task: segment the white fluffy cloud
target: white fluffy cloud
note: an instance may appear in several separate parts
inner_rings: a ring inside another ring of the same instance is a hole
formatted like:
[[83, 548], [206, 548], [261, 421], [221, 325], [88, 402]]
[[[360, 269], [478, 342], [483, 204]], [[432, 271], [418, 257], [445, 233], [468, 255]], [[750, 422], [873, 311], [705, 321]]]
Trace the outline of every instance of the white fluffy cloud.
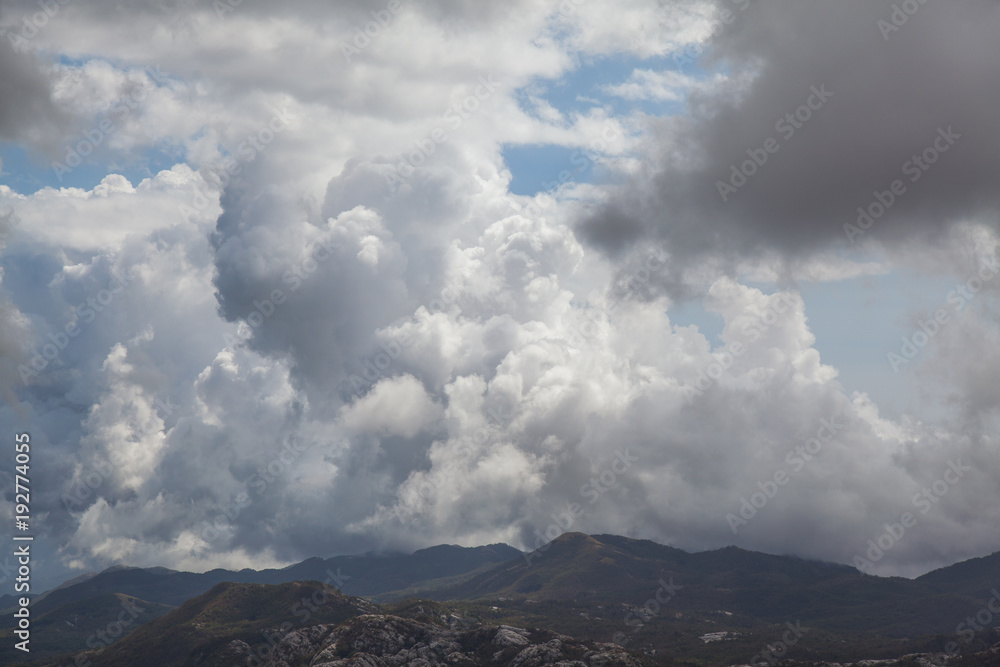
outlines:
[[[349, 2], [337, 13], [307, 1], [275, 6], [249, 0], [220, 17], [207, 4], [73, 2], [29, 43], [65, 56], [62, 65], [24, 64], [42, 71], [46, 105], [33, 126], [19, 107], [1, 115], [34, 137], [56, 122], [58, 141], [25, 140], [25, 146], [58, 161], [138, 86], [147, 90], [93, 157], [108, 172], [90, 188], [44, 187], [31, 194], [0, 184], [0, 215], [10, 223], [2, 253], [0, 370], [5, 396], [0, 425], [33, 433], [44, 522], [41, 557], [47, 567], [95, 568], [114, 562], [187, 568], [273, 566], [312, 556], [449, 543], [531, 546], [572, 502], [584, 509], [572, 529], [642, 536], [692, 550], [729, 545], [849, 562], [901, 512], [918, 512], [919, 522], [875, 571], [909, 574], [998, 548], [995, 289], [992, 282], [927, 346], [918, 377], [933, 394], [941, 419], [886, 418], [868, 395], [844, 390], [835, 367], [821, 357], [797, 283], [884, 275], [906, 267], [967, 280], [971, 265], [997, 248], [988, 219], [969, 222], [946, 237], [790, 255], [766, 237], [734, 254], [735, 239], [692, 225], [679, 237], [646, 241], [623, 213], [612, 232], [591, 224], [594, 212], [663, 175], [656, 171], [668, 157], [698, 164], [705, 146], [684, 143], [685, 121], [617, 113], [609, 102], [574, 112], [547, 103], [542, 86], [598, 58], [668, 56], [711, 41], [718, 5], [688, 2], [667, 10], [652, 2], [522, 2], [488, 9], [467, 1], [408, 3], [356, 53], [343, 54], [380, 6]], [[585, 150], [603, 136], [599, 157], [614, 177], [606, 183], [568, 185], [534, 198], [510, 194], [503, 145], [545, 143]], [[690, 114], [711, 110], [716, 96], [737, 101], [755, 84], [746, 72], [703, 80], [642, 66], [604, 90], [627, 100], [694, 100]], [[178, 163], [134, 185], [111, 167], [154, 151], [177, 155]], [[957, 460], [973, 468], [923, 515], [912, 499]], [[691, 294], [723, 322], [718, 340], [675, 314]], [[732, 523], [744, 504], [783, 471], [786, 480], [746, 524]], [[9, 28], [32, 3], [13, 2], [3, 23]], [[674, 211], [649, 199], [645, 213], [659, 220]]]
[[411, 439], [431, 425], [440, 414], [440, 407], [436, 405], [417, 379], [410, 375], [404, 375], [396, 378], [381, 380], [368, 394], [343, 409], [342, 417], [345, 427], [351, 431]]

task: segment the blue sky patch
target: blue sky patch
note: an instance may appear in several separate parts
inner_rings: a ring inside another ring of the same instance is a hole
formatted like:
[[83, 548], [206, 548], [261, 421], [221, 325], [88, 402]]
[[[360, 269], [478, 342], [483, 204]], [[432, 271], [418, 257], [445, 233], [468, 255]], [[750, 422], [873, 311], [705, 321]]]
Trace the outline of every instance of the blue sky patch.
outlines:
[[165, 144], [146, 149], [137, 159], [123, 159], [119, 156], [102, 153], [99, 159], [82, 158], [78, 166], [64, 170], [53, 166], [53, 161], [65, 165], [63, 156], [57, 160], [47, 159], [40, 155], [28, 153], [23, 147], [9, 143], [0, 143], [0, 156], [2, 160], [1, 183], [24, 195], [32, 194], [45, 187], [62, 188], [74, 187], [89, 190], [96, 186], [108, 175], [114, 173], [123, 175], [136, 187], [143, 179], [154, 177], [159, 171], [168, 170], [178, 163], [185, 162], [182, 147]]
[[551, 145], [509, 145], [502, 150], [503, 158], [512, 175], [512, 180], [509, 186], [510, 192], [517, 195], [532, 196], [540, 192], [551, 193], [567, 182], [584, 182], [589, 181], [594, 171], [594, 163], [582, 149]]
[[[537, 106], [535, 99], [545, 101], [568, 119], [575, 115], [589, 114], [595, 109], [601, 109], [610, 116], [624, 117], [637, 111], [652, 115], [668, 115], [684, 112], [685, 101], [641, 100], [626, 99], [607, 92], [607, 87], [626, 83], [636, 69], [659, 71], [677, 69], [677, 64], [672, 57], [658, 57], [645, 60], [616, 56], [581, 61], [578, 67], [557, 80], [537, 80], [518, 91], [517, 96], [523, 109], [531, 115]], [[593, 160], [581, 149], [555, 145], [521, 145], [507, 144], [502, 152], [506, 166], [513, 173], [510, 190], [513, 194], [529, 196], [553, 190], [566, 182], [592, 182], [595, 175]], [[684, 64], [684, 73], [694, 77], [705, 76], [689, 62]]]

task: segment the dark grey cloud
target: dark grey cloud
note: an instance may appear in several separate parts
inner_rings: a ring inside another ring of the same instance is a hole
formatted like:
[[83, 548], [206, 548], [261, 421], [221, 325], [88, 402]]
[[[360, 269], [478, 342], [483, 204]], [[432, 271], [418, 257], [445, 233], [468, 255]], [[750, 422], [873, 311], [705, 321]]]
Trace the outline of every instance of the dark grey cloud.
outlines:
[[44, 68], [40, 59], [33, 54], [16, 51], [11, 38], [20, 36], [15, 28], [4, 34], [0, 32], [0, 129], [0, 138], [10, 141], [16, 141], [34, 147], [48, 146], [56, 134], [68, 125], [68, 116], [52, 99], [51, 74]]
[[[635, 178], [621, 195], [581, 223], [585, 238], [613, 252], [635, 237], [639, 226], [646, 237], [663, 239], [679, 261], [691, 264], [715, 254], [737, 259], [777, 250], [789, 257], [850, 245], [843, 225], [857, 221], [859, 206], [867, 208], [898, 179], [906, 189], [862, 236], [889, 244], [917, 238], [933, 240], [959, 221], [975, 218], [994, 219], [1000, 200], [994, 177], [1000, 170], [1000, 136], [994, 111], [1000, 75], [996, 67], [1000, 51], [995, 35], [1000, 23], [1000, 4], [979, 0], [950, 3], [905, 3], [913, 15], [897, 13], [893, 24], [893, 7], [904, 3], [875, 2], [801, 3], [761, 0], [740, 11], [727, 0], [717, 3], [735, 13], [731, 23], [719, 30], [701, 62], [729, 72], [735, 85], [743, 75], [752, 78], [741, 91], [696, 91], [690, 101], [692, 115], [653, 121], [660, 140], [649, 156], [664, 167]], [[764, 165], [748, 164], [746, 182], [721, 196], [718, 181], [730, 183], [732, 168], [752, 159], [751, 150]], [[936, 144], [945, 151], [925, 170], [910, 161]], [[772, 154], [763, 150], [769, 137], [775, 141]], [[813, 91], [833, 93], [822, 103]], [[954, 136], [947, 142], [939, 130]], [[785, 115], [798, 113], [804, 122]]]

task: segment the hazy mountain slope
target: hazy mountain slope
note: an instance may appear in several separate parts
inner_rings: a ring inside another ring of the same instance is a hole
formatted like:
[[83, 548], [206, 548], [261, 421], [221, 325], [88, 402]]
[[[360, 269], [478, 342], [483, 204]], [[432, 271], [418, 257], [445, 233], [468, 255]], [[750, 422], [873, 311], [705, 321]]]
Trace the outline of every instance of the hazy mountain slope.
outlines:
[[970, 559], [953, 565], [938, 569], [919, 577], [917, 581], [943, 591], [961, 593], [977, 598], [987, 599], [993, 594], [992, 589], [1000, 590], [1000, 551], [988, 556]]
[[[643, 663], [615, 645], [576, 641], [549, 631], [479, 625], [446, 616], [433, 607], [417, 605], [401, 608], [405, 616], [387, 614], [363, 600], [332, 592], [324, 601], [313, 597], [322, 589], [316, 581], [276, 585], [222, 584], [136, 632], [102, 653], [87, 655], [94, 667], [179, 667], [190, 665], [217, 667], [251, 664], [267, 667], [306, 665], [332, 667], [336, 665], [411, 664], [496, 665], [500, 667], [540, 666], [575, 660], [612, 667], [639, 667]], [[302, 600], [315, 600], [309, 616], [303, 614]]]
[[357, 615], [376, 611], [376, 607], [361, 599], [348, 597], [325, 588], [320, 582], [296, 582], [276, 585], [222, 583], [170, 613], [139, 628], [124, 639], [90, 658], [94, 667], [133, 667], [137, 665], [155, 665], [165, 667], [179, 667], [192, 664], [207, 665], [236, 664], [227, 656], [229, 645], [234, 641], [241, 641], [251, 647], [266, 647], [272, 645], [264, 631], [282, 628], [286, 623], [288, 630], [327, 623], [337, 624]]
[[351, 556], [339, 556], [327, 559], [314, 558], [282, 570], [267, 571], [271, 579], [262, 579], [259, 583], [279, 583], [283, 581], [309, 579], [324, 581], [330, 578], [340, 579], [338, 586], [345, 594], [371, 596], [402, 589], [423, 581], [464, 574], [486, 565], [499, 563], [521, 556], [521, 552], [505, 544], [495, 544], [470, 548], [449, 545], [441, 545], [406, 554]]
[[[590, 536], [566, 532], [548, 545], [546, 549], [493, 567], [438, 590], [423, 590], [426, 596], [441, 600], [466, 600], [507, 597], [515, 599], [555, 600], [611, 604], [631, 603], [639, 606], [675, 584], [678, 593], [670, 598], [670, 608], [680, 612], [727, 611], [773, 624], [798, 619], [829, 630], [877, 632], [899, 637], [952, 632], [965, 615], [976, 610], [975, 601], [959, 591], [943, 591], [918, 580], [866, 576], [848, 566], [752, 552], [733, 547], [693, 554], [647, 541], [607, 535]], [[969, 587], [977, 585], [974, 577], [969, 577]]]
[[134, 629], [171, 611], [173, 607], [154, 603], [119, 594], [104, 594], [73, 602], [32, 618], [30, 654], [15, 650], [10, 628], [0, 632], [0, 664], [9, 664], [27, 659], [40, 660], [80, 650], [85, 647], [95, 648], [109, 645]]
[[[480, 623], [540, 627], [590, 641], [610, 641], [618, 635], [631, 647], [685, 655], [698, 660], [746, 659], [766, 643], [778, 640], [791, 622], [810, 628], [809, 640], [797, 649], [801, 655], [889, 657], [942, 645], [946, 637], [954, 639], [963, 621], [981, 610], [991, 588], [997, 588], [995, 556], [961, 563], [914, 580], [867, 576], [848, 566], [752, 552], [733, 547], [693, 554], [652, 542], [618, 536], [565, 533], [536, 553], [523, 554], [503, 544], [471, 549], [444, 545], [406, 555], [392, 554], [310, 559], [281, 570], [187, 573], [162, 569], [113, 568], [89, 579], [53, 591], [32, 607], [38, 626], [55, 629], [60, 618], [75, 625], [81, 608], [105, 609], [121, 602], [112, 593], [143, 591], [161, 603], [205, 594], [199, 588], [215, 581], [214, 595], [228, 601], [232, 584], [218, 584], [221, 578], [237, 579], [235, 591], [255, 590], [252, 585], [289, 585], [284, 579], [312, 580], [310, 594], [323, 593], [317, 581], [332, 580], [345, 591], [360, 591], [385, 601], [416, 593], [445, 603], [420, 603], [437, 611], [429, 617], [435, 622], [457, 610]], [[300, 599], [296, 611], [283, 595], [267, 593], [268, 602], [243, 595], [226, 602], [206, 620], [204, 608], [190, 608], [170, 625], [136, 629], [148, 616], [127, 627], [147, 639], [158, 637], [204, 656], [215, 655], [225, 647], [266, 643], [259, 628], [280, 626], [282, 618], [306, 625], [296, 613], [308, 609], [308, 599]], [[81, 647], [88, 637], [53, 630], [68, 650]], [[302, 634], [301, 641], [311, 645], [322, 640], [329, 628]], [[709, 643], [700, 637], [720, 632], [730, 633], [720, 644]], [[983, 630], [974, 641], [985, 643], [992, 635]]]
[[[482, 566], [520, 556], [520, 552], [506, 545], [499, 544], [472, 548], [444, 545], [418, 551], [412, 554], [341, 556], [328, 559], [313, 558], [282, 569], [229, 571], [218, 569], [203, 573], [179, 572], [162, 568], [112, 568], [81, 582], [51, 591], [35, 608], [36, 613], [45, 613], [65, 604], [99, 595], [121, 593], [162, 604], [177, 606], [223, 582], [276, 584], [308, 580], [327, 581], [349, 594], [368, 595], [404, 588], [424, 580], [459, 575]], [[9, 618], [2, 621], [9, 625]]]
[[[281, 585], [223, 584], [133, 633], [102, 653], [89, 652], [56, 664], [69, 664], [78, 658], [95, 667], [178, 667], [182, 666], [215, 667], [336, 667], [388, 665], [415, 667], [434, 665], [517, 667], [556, 665], [564, 667], [660, 665], [664, 667], [743, 665], [767, 646], [788, 638], [788, 624], [769, 626], [719, 612], [701, 616], [660, 614], [637, 634], [615, 639], [623, 646], [575, 635], [550, 627], [558, 615], [576, 612], [568, 603], [538, 603], [533, 623], [523, 624], [489, 618], [503, 615], [518, 608], [412, 600], [380, 607], [324, 589], [315, 581]], [[854, 634], [836, 635], [802, 625], [799, 644], [789, 648], [787, 665], [832, 667], [829, 658], [855, 663], [862, 658], [882, 658], [882, 667], [926, 666], [939, 645], [932, 640], [917, 643], [885, 640]], [[997, 650], [974, 649], [963, 659], [948, 664], [979, 667], [996, 664]], [[725, 635], [720, 641], [706, 642], [707, 633]], [[622, 626], [609, 618], [611, 628]], [[995, 640], [995, 632], [981, 639]]]

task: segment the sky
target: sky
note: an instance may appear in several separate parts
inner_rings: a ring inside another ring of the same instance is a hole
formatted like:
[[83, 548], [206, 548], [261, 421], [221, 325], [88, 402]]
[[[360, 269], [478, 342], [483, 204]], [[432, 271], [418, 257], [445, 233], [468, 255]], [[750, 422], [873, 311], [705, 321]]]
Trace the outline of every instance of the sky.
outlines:
[[[793, 0], [514, 0], [503, 4], [462, 0], [288, 0], [7, 0], [0, 8], [0, 435], [30, 434], [34, 573], [40, 587], [117, 564], [191, 570], [281, 567], [309, 557], [501, 542], [529, 550], [567, 530], [627, 535], [697, 552], [728, 546], [850, 564], [872, 574], [909, 576], [1000, 549], [998, 246], [1000, 134], [996, 131], [1000, 6], [993, 0], [806, 3]], [[13, 454], [0, 470], [4, 516], [15, 513]]]

